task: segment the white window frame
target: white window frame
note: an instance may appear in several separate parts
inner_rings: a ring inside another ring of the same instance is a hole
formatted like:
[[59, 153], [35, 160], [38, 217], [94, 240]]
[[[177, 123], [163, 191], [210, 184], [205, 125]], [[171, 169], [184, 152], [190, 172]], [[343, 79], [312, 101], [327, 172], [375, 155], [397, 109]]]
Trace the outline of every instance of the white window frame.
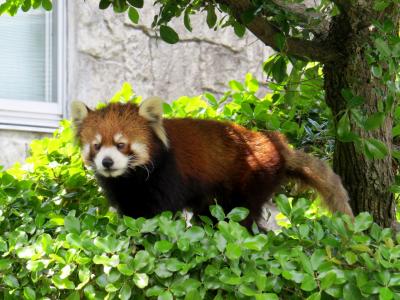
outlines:
[[[26, 101], [16, 100], [0, 99], [0, 129], [17, 130], [35, 132], [53, 132], [59, 125], [59, 121], [65, 116], [66, 94], [66, 27], [66, 1], [62, 0], [53, 1], [53, 22], [57, 22], [56, 29], [55, 40], [56, 49], [52, 49], [55, 51], [55, 62], [56, 66], [50, 72], [46, 72], [46, 95], [47, 101], [49, 96], [48, 92], [51, 87], [47, 85], [53, 86], [54, 82], [51, 77], [56, 76], [56, 93], [52, 96], [57, 102]], [[49, 22], [46, 22], [46, 40], [49, 36], [48, 32], [50, 29]], [[52, 59], [52, 57], [47, 57], [46, 63]], [[52, 71], [55, 69], [57, 70], [56, 74]]]

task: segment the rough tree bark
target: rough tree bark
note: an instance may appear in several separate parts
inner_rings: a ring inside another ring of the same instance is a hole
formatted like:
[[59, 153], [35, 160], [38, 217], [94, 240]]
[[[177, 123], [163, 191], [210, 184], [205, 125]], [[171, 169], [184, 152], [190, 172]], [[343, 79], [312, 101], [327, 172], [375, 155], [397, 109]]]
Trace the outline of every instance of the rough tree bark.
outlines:
[[[304, 59], [322, 62], [324, 66], [326, 101], [328, 105], [332, 110], [335, 124], [337, 124], [346, 106], [345, 101], [341, 94], [342, 89], [350, 88], [354, 95], [362, 96], [365, 100], [362, 110], [368, 115], [378, 111], [378, 104], [384, 97], [378, 94], [376, 88], [380, 89], [383, 95], [387, 92], [386, 87], [373, 77], [366, 57], [365, 46], [372, 41], [371, 21], [384, 16], [391, 19], [396, 26], [395, 30], [399, 29], [399, 4], [393, 4], [394, 7], [389, 7], [385, 13], [379, 15], [371, 9], [374, 1], [370, 0], [349, 1], [345, 0], [332, 0], [342, 12], [331, 20], [327, 34], [323, 34], [323, 41], [307, 41], [287, 36], [285, 49], [277, 49], [275, 34], [280, 33], [278, 29], [268, 22], [267, 18], [258, 16], [245, 26], [257, 37], [267, 45], [273, 48]], [[395, 225], [395, 202], [389, 187], [393, 184], [394, 178], [392, 167], [392, 114], [388, 114], [381, 128], [371, 131], [366, 131], [352, 125], [352, 129], [363, 138], [374, 138], [383, 142], [389, 150], [389, 155], [379, 160], [369, 160], [361, 153], [357, 152], [353, 143], [344, 143], [336, 141], [333, 164], [335, 172], [340, 175], [351, 199], [351, 205], [356, 215], [365, 210], [372, 214], [376, 222], [383, 226], [389, 227]], [[234, 16], [240, 20], [240, 15], [251, 7], [251, 0], [217, 0], [230, 8]], [[301, 7], [297, 6], [294, 8], [298, 14]]]
[[[332, 110], [336, 124], [342, 115], [345, 105], [345, 101], [341, 94], [342, 89], [350, 88], [354, 95], [362, 96], [365, 100], [362, 110], [368, 115], [378, 112], [378, 104], [385, 99], [387, 92], [387, 87], [371, 74], [371, 66], [367, 63], [366, 46], [372, 43], [373, 30], [371, 26], [371, 21], [380, 17], [369, 9], [373, 5], [372, 1], [365, 1], [363, 5], [355, 5], [342, 10], [341, 14], [333, 18], [328, 37], [331, 42], [335, 42], [335, 46], [342, 54], [342, 58], [324, 64], [324, 71], [325, 87], [327, 104]], [[392, 128], [393, 112], [391, 112], [385, 120], [381, 128], [371, 131], [366, 131], [352, 124], [352, 131], [357, 133], [363, 138], [374, 138], [383, 142], [389, 150], [389, 154], [384, 159], [374, 160], [366, 159], [362, 153], [357, 152], [353, 143], [344, 143], [336, 141], [333, 164], [335, 172], [340, 175], [350, 196], [352, 209], [356, 213], [367, 211], [371, 213], [379, 224], [386, 227], [395, 226], [395, 203], [393, 194], [388, 189], [393, 184], [394, 178], [391, 153], [392, 145]], [[393, 24], [398, 24], [399, 16], [397, 8], [390, 7], [391, 13], [386, 13], [385, 18], [391, 18]]]

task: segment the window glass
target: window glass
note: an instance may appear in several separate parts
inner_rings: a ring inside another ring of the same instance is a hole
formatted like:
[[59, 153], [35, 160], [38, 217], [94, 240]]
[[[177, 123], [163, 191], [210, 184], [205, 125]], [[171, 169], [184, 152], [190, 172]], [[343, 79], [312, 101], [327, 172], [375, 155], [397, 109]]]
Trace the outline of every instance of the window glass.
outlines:
[[52, 102], [52, 63], [51, 22], [51, 14], [43, 11], [33, 11], [28, 13], [19, 12], [16, 16], [1, 15], [0, 20], [0, 107], [2, 99], [9, 100], [20, 100], [31, 101]]

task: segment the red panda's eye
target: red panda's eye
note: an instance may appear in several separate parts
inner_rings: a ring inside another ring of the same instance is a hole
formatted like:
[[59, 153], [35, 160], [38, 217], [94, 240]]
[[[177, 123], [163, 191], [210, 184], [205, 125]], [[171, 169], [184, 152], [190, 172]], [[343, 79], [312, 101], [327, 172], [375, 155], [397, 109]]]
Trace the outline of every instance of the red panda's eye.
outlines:
[[125, 143], [118, 143], [116, 146], [118, 150], [122, 150], [125, 146]]
[[101, 146], [100, 144], [93, 144], [93, 146], [96, 151], [100, 150]]

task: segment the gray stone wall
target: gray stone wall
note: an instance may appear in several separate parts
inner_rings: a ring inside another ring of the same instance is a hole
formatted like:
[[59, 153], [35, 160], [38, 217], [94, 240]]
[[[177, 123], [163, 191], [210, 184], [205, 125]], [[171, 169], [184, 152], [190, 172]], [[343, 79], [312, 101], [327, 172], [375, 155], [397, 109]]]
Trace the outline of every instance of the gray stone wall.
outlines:
[[0, 146], [2, 150], [0, 153], [0, 166], [9, 167], [18, 161], [21, 162], [24, 160], [29, 152], [29, 145], [30, 141], [34, 139], [38, 139], [48, 135], [47, 134], [7, 130], [0, 130]]
[[140, 11], [140, 25], [133, 25], [126, 14], [117, 15], [110, 9], [102, 11], [97, 8], [98, 1], [90, 0], [83, 2], [69, 2], [69, 21], [75, 26], [70, 32], [70, 54], [73, 58], [69, 66], [70, 90], [70, 97], [91, 103], [110, 98], [125, 81], [131, 83], [136, 93], [145, 97], [156, 94], [171, 100], [183, 95], [197, 95], [207, 91], [219, 94], [226, 90], [226, 85], [230, 79], [243, 80], [246, 73], [250, 72], [262, 79], [262, 63], [271, 51], [249, 33], [242, 40], [235, 36], [232, 28], [227, 28], [216, 31], [209, 30], [205, 22], [206, 15], [192, 16], [193, 32], [188, 32], [184, 27], [181, 20], [175, 20], [172, 25], [179, 34], [181, 39], [179, 43], [172, 45], [165, 43], [157, 37], [157, 33], [149, 28], [156, 9], [151, 5], [151, 1], [145, 1], [149, 6]]
[[[137, 94], [143, 96], [158, 95], [170, 101], [182, 95], [195, 96], [207, 91], [221, 95], [226, 89], [228, 81], [232, 79], [242, 81], [246, 73], [251, 72], [262, 81], [262, 63], [270, 54], [271, 50], [258, 41], [253, 35], [247, 33], [244, 38], [238, 39], [231, 28], [222, 29], [215, 32], [207, 27], [204, 15], [192, 16], [193, 33], [188, 32], [184, 27], [181, 20], [176, 20], [172, 25], [179, 34], [182, 41], [174, 45], [165, 44], [150, 27], [155, 8], [151, 4], [140, 12], [140, 25], [133, 25], [125, 14], [117, 15], [110, 9], [103, 11], [98, 9], [98, 0], [88, 0], [84, 1], [68, 1], [67, 24], [67, 101], [76, 100], [84, 101], [90, 105], [109, 99], [125, 82], [129, 82]], [[25, 158], [27, 146], [30, 140], [44, 136], [40, 134], [0, 130], [0, 147], [8, 150], [0, 152], [0, 165], [9, 166], [16, 161], [21, 161]]]

